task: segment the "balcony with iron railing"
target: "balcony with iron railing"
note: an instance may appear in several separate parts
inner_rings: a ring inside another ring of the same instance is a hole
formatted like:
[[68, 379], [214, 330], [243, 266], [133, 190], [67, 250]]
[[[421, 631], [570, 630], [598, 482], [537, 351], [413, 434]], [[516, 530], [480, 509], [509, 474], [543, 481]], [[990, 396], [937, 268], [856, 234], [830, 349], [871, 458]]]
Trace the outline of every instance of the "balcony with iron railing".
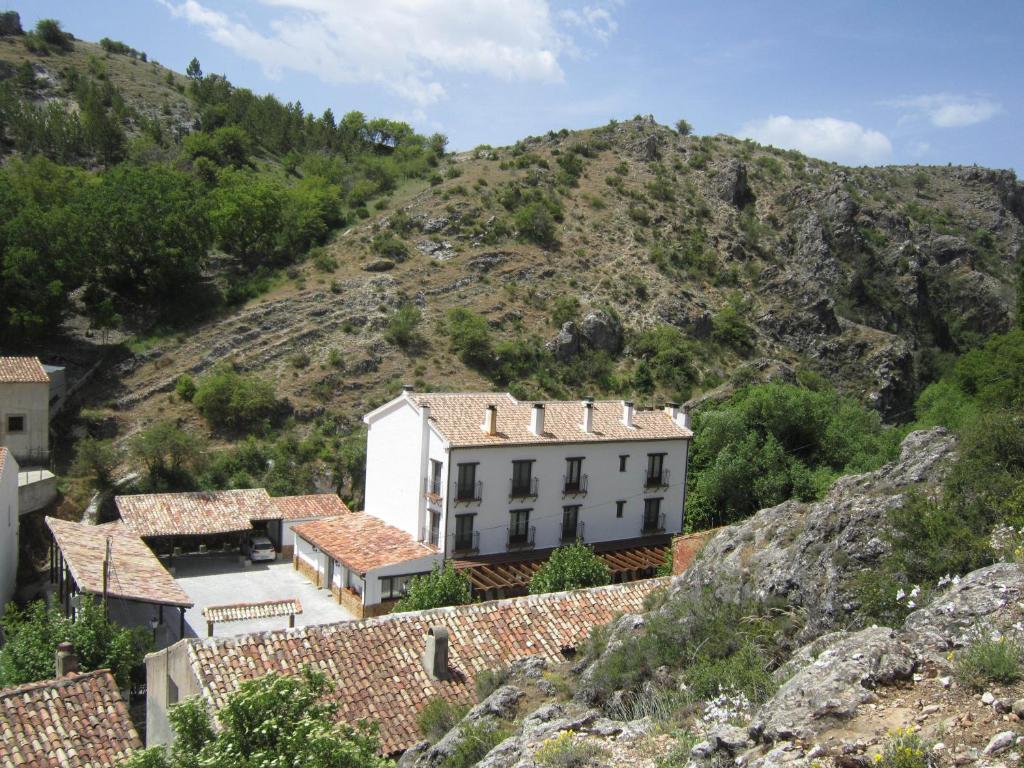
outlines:
[[527, 480], [517, 482], [516, 478], [510, 478], [510, 486], [509, 499], [537, 498], [538, 494], [538, 478], [532, 477]]
[[424, 495], [428, 500], [435, 501], [439, 501], [442, 497], [443, 484], [440, 477], [432, 478], [428, 477], [423, 480]]
[[480, 532], [475, 530], [466, 535], [456, 535], [453, 548], [454, 554], [476, 554], [479, 550]]
[[463, 485], [456, 483], [455, 503], [477, 503], [482, 501], [482, 481], [476, 481], [475, 483]]
[[568, 476], [563, 476], [563, 496], [570, 496], [587, 495], [588, 475], [583, 474], [575, 478], [571, 478]]
[[662, 469], [660, 474], [653, 474], [647, 473], [645, 481], [645, 488], [650, 489], [665, 488], [670, 485], [670, 471], [667, 469]]
[[656, 515], [645, 515], [642, 524], [642, 535], [646, 535], [664, 533], [665, 529], [665, 513], [659, 513]]
[[560, 541], [562, 544], [575, 543], [581, 543], [585, 541], [584, 534], [584, 521], [578, 521], [575, 527], [562, 524], [560, 527]]
[[507, 529], [507, 549], [512, 550], [528, 549], [535, 547], [535, 526], [528, 526], [524, 528], [511, 528]]

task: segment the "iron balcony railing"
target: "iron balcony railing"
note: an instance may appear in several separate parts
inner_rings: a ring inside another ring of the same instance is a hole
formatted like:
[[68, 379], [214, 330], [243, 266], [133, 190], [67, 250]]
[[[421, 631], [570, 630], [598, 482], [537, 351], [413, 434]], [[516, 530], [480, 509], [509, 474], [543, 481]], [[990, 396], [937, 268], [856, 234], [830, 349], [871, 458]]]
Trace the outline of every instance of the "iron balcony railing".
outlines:
[[670, 483], [670, 471], [663, 468], [660, 474], [649, 474], [646, 476], [645, 485], [646, 488], [661, 488], [668, 487]]
[[563, 524], [561, 527], [561, 535], [560, 539], [562, 543], [584, 542], [584, 521], [579, 521], [574, 528], [571, 526], [567, 527]]
[[480, 531], [472, 531], [469, 536], [462, 536], [456, 535], [454, 546], [455, 553], [475, 553], [479, 551]]
[[455, 498], [456, 502], [478, 502], [482, 500], [482, 481], [476, 481], [475, 483], [464, 485], [456, 485], [456, 491]]
[[536, 498], [538, 495], [538, 478], [532, 477], [525, 481], [517, 482], [515, 478], [510, 478], [510, 487], [509, 498]]
[[587, 493], [588, 479], [588, 474], [583, 474], [576, 478], [570, 478], [567, 476], [563, 476], [563, 495], [583, 495]]
[[665, 513], [660, 513], [656, 515], [645, 515], [643, 521], [642, 534], [662, 533], [665, 529]]
[[440, 498], [442, 494], [442, 483], [440, 477], [433, 478], [424, 478], [424, 494], [429, 497]]
[[521, 549], [533, 547], [535, 543], [535, 526], [528, 526], [525, 528], [508, 528], [507, 545], [508, 549]]

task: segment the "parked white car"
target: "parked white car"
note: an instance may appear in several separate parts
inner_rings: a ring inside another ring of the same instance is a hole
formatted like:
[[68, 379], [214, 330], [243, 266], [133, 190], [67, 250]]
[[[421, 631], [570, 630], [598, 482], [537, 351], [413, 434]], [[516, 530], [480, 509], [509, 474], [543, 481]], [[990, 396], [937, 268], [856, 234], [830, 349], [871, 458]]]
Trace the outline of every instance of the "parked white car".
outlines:
[[276, 560], [277, 554], [273, 544], [268, 537], [261, 535], [253, 535], [248, 537], [245, 543], [245, 548], [251, 561], [271, 561]]

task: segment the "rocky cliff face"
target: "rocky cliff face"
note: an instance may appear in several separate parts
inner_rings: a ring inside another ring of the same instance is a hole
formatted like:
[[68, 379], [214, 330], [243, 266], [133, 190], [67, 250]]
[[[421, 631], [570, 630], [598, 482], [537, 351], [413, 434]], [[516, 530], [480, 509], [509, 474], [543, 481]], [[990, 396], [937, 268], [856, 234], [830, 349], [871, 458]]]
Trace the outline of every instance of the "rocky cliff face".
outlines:
[[[1015, 564], [998, 564], [976, 571], [942, 589], [927, 606], [911, 613], [901, 628], [851, 626], [852, 600], [842, 587], [851, 575], [874, 564], [884, 551], [885, 514], [912, 488], [924, 489], [940, 481], [956, 451], [953, 438], [941, 428], [908, 435], [898, 461], [877, 471], [839, 480], [824, 501], [806, 505], [786, 503], [719, 532], [685, 575], [675, 578], [660, 612], [671, 615], [671, 606], [710, 589], [719, 600], [770, 599], [807, 613], [798, 646], [774, 674], [779, 685], [770, 699], [751, 711], [729, 710], [730, 701], [716, 701], [684, 722], [666, 724], [665, 713], [656, 711], [654, 688], [649, 686], [631, 713], [641, 719], [621, 719], [622, 709], [594, 706], [588, 680], [600, 658], [579, 664], [570, 679], [575, 691], [573, 700], [556, 697], [552, 674], [533, 662], [514, 672], [511, 682], [470, 714], [470, 721], [502, 723], [514, 732], [478, 763], [493, 768], [530, 768], [549, 764], [554, 743], [572, 743], [579, 762], [563, 764], [660, 768], [735, 765], [856, 768], [872, 765], [893, 731], [916, 732], [930, 750], [920, 757], [931, 765], [1015, 765], [1024, 753], [1020, 718], [1024, 716], [1024, 685], [1018, 683], [970, 691], [952, 678], [954, 656], [979, 636], [1021, 634], [1024, 592], [1024, 571]], [[470, 733], [457, 727], [439, 745], [411, 750], [400, 763], [406, 768], [439, 765]], [[615, 622], [604, 655], [631, 633], [641, 632], [650, 615], [626, 616]], [[670, 690], [683, 683], [666, 670], [648, 685]], [[693, 737], [681, 747], [674, 729], [686, 729]], [[544, 702], [530, 709], [517, 701]]]

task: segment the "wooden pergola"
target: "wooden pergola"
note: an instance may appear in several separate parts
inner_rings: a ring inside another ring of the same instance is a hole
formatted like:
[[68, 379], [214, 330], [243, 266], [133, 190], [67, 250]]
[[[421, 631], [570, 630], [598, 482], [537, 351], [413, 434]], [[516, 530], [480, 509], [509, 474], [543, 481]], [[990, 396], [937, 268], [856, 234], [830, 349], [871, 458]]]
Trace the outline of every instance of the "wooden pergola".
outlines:
[[[529, 582], [553, 550], [545, 550], [526, 557], [503, 556], [455, 561], [455, 567], [466, 572], [470, 580], [475, 596], [485, 600], [513, 597], [527, 594]], [[660, 543], [638, 544], [620, 548], [606, 549], [595, 548], [595, 553], [604, 560], [610, 570], [613, 583], [621, 583], [654, 576], [658, 567], [665, 563], [672, 544]]]

